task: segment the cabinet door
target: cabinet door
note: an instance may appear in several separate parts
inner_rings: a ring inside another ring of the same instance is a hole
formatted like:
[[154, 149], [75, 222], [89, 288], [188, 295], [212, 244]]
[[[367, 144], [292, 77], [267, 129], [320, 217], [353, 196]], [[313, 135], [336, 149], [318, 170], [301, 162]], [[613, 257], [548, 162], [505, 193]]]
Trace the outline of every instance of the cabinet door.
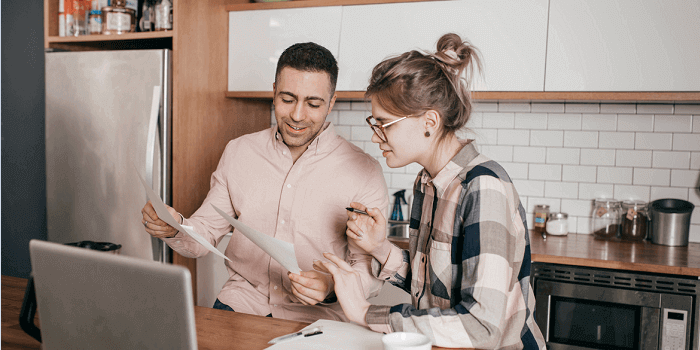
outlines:
[[551, 0], [547, 53], [546, 80], [545, 91], [700, 91], [700, 1], [624, 0], [589, 0], [585, 1]]
[[475, 45], [481, 52], [484, 66], [483, 79], [475, 86], [475, 90], [502, 91], [543, 91], [546, 41], [547, 12], [548, 0], [490, 1], [467, 0], [347, 6], [343, 7], [343, 17], [341, 33], [339, 90], [362, 91], [366, 89], [373, 67], [385, 58], [414, 49], [435, 51], [437, 41], [444, 33], [455, 32]]
[[325, 47], [337, 57], [339, 45], [341, 12], [341, 6], [329, 7], [286, 9], [229, 12], [229, 44], [228, 87], [229, 91], [271, 91], [275, 76], [275, 71], [278, 60], [284, 50], [293, 44], [303, 42], [314, 42]]

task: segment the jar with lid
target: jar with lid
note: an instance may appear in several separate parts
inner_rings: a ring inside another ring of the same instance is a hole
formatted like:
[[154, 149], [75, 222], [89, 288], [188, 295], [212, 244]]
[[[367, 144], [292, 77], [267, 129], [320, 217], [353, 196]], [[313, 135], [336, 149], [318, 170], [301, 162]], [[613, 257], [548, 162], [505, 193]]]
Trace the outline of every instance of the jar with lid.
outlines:
[[167, 31], [173, 29], [173, 11], [172, 4], [171, 0], [157, 0], [155, 7], [155, 31]]
[[540, 234], [546, 234], [546, 223], [550, 209], [549, 210], [549, 205], [535, 205], [534, 209], [534, 213], [533, 232]]
[[641, 241], [645, 239], [647, 235], [648, 218], [647, 203], [643, 201], [625, 201], [622, 203], [621, 224], [621, 238], [626, 240]]
[[593, 214], [591, 226], [595, 237], [601, 239], [608, 239], [617, 238], [620, 224], [620, 220], [621, 202], [613, 199], [596, 199]]
[[546, 224], [546, 233], [549, 235], [553, 235], [560, 236], [567, 235], [569, 230], [568, 227], [568, 213], [556, 212], [558, 213], [549, 213], [548, 218]]
[[99, 10], [91, 10], [89, 16], [89, 21], [88, 26], [89, 30], [89, 34], [93, 35], [102, 33], [102, 18], [101, 11]]
[[107, 35], [116, 34], [121, 34], [135, 31], [136, 23], [136, 10], [126, 7], [126, 0], [112, 0], [112, 6], [102, 7], [102, 33]]

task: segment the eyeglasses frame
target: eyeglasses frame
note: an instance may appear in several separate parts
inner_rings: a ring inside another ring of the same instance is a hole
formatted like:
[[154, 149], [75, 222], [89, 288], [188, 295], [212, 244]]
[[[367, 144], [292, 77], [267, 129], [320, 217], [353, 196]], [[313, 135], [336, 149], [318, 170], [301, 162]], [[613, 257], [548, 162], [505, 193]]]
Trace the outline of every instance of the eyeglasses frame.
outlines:
[[408, 118], [412, 116], [408, 115], [398, 119], [382, 125], [378, 124], [372, 124], [370, 120], [370, 119], [374, 119], [376, 123], [377, 120], [371, 115], [366, 118], [366, 121], [377, 136], [384, 142], [388, 142], [388, 140], [386, 134], [384, 130], [389, 126], [403, 120]]

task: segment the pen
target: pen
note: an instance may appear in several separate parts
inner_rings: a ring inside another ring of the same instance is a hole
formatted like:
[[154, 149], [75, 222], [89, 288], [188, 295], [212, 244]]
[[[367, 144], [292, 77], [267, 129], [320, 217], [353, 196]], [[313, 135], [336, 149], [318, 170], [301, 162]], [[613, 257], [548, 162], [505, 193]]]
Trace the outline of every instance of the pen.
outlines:
[[307, 337], [316, 335], [323, 334], [323, 333], [320, 327], [315, 327], [315, 328], [308, 330], [304, 330], [294, 333], [281, 336], [273, 339], [268, 342], [270, 344], [274, 344], [300, 336]]
[[370, 216], [369, 215], [366, 211], [361, 210], [350, 207], [346, 207], [346, 210], [356, 213], [357, 213], [361, 214]]

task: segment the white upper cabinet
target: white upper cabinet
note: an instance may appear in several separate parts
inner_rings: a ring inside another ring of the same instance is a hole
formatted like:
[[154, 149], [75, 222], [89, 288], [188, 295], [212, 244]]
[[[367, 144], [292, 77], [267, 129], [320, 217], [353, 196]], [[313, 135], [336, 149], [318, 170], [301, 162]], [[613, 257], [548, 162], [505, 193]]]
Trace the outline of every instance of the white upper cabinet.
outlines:
[[343, 10], [339, 58], [339, 77], [337, 89], [343, 91], [365, 91], [373, 67], [384, 59], [414, 49], [435, 51], [437, 41], [444, 33], [453, 32], [468, 40], [481, 51], [484, 67], [483, 80], [477, 82], [474, 89], [484, 91], [543, 91], [545, 62], [548, 0], [493, 0], [489, 1], [473, 0], [456, 1], [422, 2], [345, 6]]
[[295, 43], [312, 41], [325, 47], [338, 57], [341, 16], [341, 6], [329, 7], [266, 10], [244, 11], [235, 11], [229, 12], [228, 91], [271, 91], [275, 76], [275, 71], [278, 59], [285, 49]]
[[545, 87], [546, 91], [700, 91], [700, 0], [673, 0], [669, 1], [655, 0], [589, 0], [583, 1], [561, 0], [551, 0], [550, 9]]

